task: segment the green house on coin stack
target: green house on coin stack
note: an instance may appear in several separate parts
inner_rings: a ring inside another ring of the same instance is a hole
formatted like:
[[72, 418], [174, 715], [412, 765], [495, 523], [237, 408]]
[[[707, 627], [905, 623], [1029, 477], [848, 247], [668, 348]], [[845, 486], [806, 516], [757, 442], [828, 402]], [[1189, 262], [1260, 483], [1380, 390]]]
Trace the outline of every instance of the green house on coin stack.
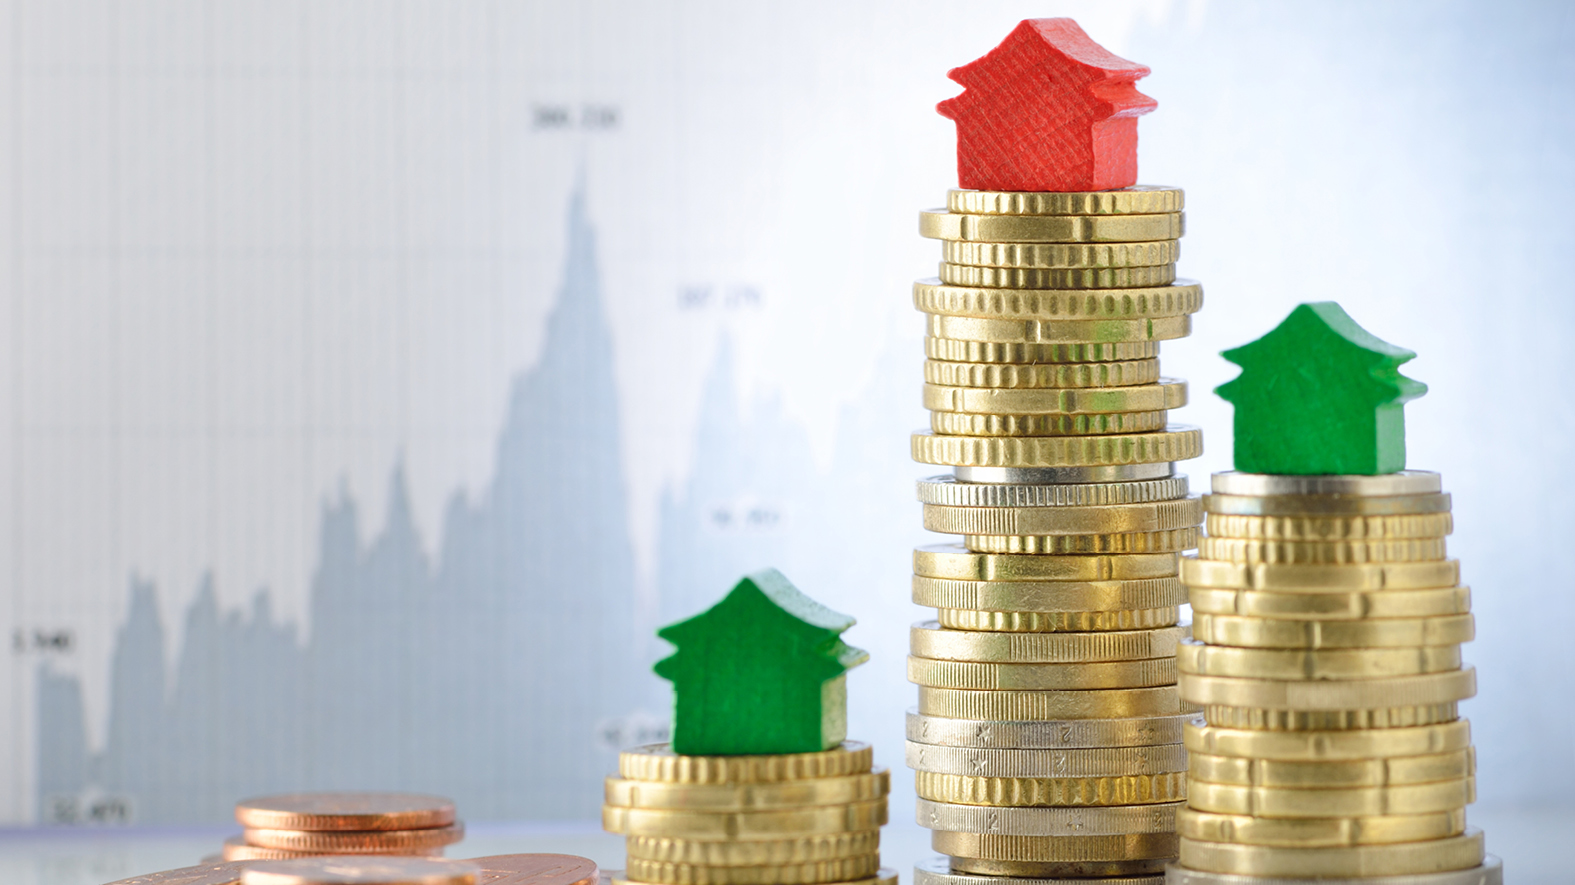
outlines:
[[1215, 390], [1234, 406], [1234, 466], [1245, 473], [1293, 475], [1374, 475], [1401, 471], [1405, 466], [1404, 403], [1426, 393], [1426, 385], [1399, 374], [1398, 367], [1417, 354], [1385, 342], [1360, 327], [1336, 302], [1301, 303], [1280, 325], [1260, 339], [1221, 354], [1243, 369], [1238, 377]]
[[673, 682], [676, 695], [672, 750], [683, 755], [744, 755], [819, 752], [836, 747], [847, 737], [845, 672], [868, 659], [867, 652], [845, 644], [839, 636], [856, 622], [853, 618], [828, 609], [802, 593], [774, 568], [745, 576], [723, 600], [701, 614], [658, 630], [658, 635], [677, 646], [677, 652], [655, 664], [656, 674]]

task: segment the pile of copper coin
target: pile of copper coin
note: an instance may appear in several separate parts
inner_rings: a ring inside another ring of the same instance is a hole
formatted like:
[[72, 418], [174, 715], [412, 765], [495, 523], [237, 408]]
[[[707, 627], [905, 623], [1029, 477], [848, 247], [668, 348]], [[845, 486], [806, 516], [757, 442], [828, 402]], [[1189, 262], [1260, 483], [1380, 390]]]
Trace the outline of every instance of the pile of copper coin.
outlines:
[[226, 840], [221, 857], [226, 861], [288, 859], [324, 855], [371, 855], [442, 856], [445, 847], [463, 840], [464, 826], [456, 818], [454, 803], [447, 799], [429, 795], [386, 792], [327, 792], [283, 794], [249, 798], [236, 804], [236, 819], [244, 828], [242, 835]]

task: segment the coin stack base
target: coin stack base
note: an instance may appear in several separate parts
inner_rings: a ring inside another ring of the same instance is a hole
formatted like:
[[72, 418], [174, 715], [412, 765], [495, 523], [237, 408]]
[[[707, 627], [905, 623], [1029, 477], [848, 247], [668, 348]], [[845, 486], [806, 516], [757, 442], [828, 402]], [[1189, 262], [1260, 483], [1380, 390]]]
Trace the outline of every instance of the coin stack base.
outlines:
[[221, 857], [225, 861], [280, 860], [326, 855], [365, 855], [442, 856], [445, 847], [463, 840], [465, 826], [456, 820], [453, 802], [443, 798], [418, 794], [371, 792], [329, 792], [271, 795], [244, 800], [236, 805], [236, 820], [244, 826], [243, 835], [225, 840]]
[[1183, 197], [1178, 188], [1143, 187], [1089, 194], [951, 192], [947, 210], [923, 213], [920, 232], [944, 240], [940, 276], [914, 284], [914, 300], [929, 322], [923, 396], [932, 426], [912, 439], [915, 460], [954, 468], [917, 484], [926, 529], [960, 537], [961, 543], [922, 547], [914, 555], [913, 601], [937, 609], [937, 618], [912, 629], [908, 679], [919, 686], [919, 705], [908, 716], [907, 762], [916, 772], [918, 822], [932, 830], [932, 847], [948, 859], [915, 868], [916, 881], [933, 885], [1086, 880], [1155, 885], [1179, 853], [1176, 814], [1186, 796], [1187, 755], [1180, 726], [1191, 715], [1181, 701], [1175, 652], [1186, 630], [1178, 624], [1185, 593], [1178, 576], [1178, 552], [1195, 547], [1204, 512], [1173, 465], [1202, 451], [1198, 430], [1168, 423], [1169, 410], [1186, 404], [1186, 384], [1160, 375], [1159, 341], [1184, 337], [1203, 299], [1200, 285], [1175, 277]]
[[1467, 827], [1465, 808], [1475, 797], [1475, 758], [1468, 723], [1458, 718], [1457, 704], [1475, 693], [1475, 671], [1462, 662], [1460, 646], [1474, 635], [1468, 590], [1458, 585], [1458, 564], [1445, 558], [1444, 541], [1451, 528], [1448, 499], [1435, 472], [1407, 471], [1371, 476], [1287, 476], [1220, 473], [1204, 503], [1208, 536], [1181, 572], [1194, 612], [1193, 638], [1180, 644], [1178, 660], [1182, 698], [1203, 708], [1204, 716], [1184, 727], [1191, 760], [1187, 807], [1178, 813], [1181, 858], [1169, 872], [1170, 882], [1213, 885], [1348, 881], [1416, 885], [1483, 885], [1503, 878], [1496, 861], [1486, 861], [1482, 832]]
[[879, 828], [887, 821], [888, 771], [872, 768], [872, 750], [866, 743], [845, 742], [838, 748], [819, 753], [724, 756], [687, 756], [676, 754], [665, 744], [647, 745], [620, 754], [619, 777], [606, 779], [603, 829], [626, 837], [627, 869], [611, 873], [610, 882], [661, 885], [896, 885], [896, 873], [879, 865]]

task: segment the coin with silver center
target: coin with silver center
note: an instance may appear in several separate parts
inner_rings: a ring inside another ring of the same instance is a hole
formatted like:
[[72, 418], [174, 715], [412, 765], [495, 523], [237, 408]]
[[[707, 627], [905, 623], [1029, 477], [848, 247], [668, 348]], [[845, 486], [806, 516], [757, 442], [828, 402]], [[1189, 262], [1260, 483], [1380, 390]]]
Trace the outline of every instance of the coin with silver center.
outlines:
[[1215, 473], [1212, 477], [1212, 490], [1215, 494], [1242, 496], [1319, 495], [1388, 496], [1407, 496], [1433, 494], [1441, 492], [1441, 476], [1433, 471], [1406, 470], [1395, 473], [1379, 475], [1323, 475], [1301, 476], [1253, 474], [1230, 471]]
[[1070, 467], [1035, 467], [1029, 468], [973, 466], [958, 465], [953, 468], [953, 475], [958, 483], [1026, 484], [1036, 485], [1126, 482], [1170, 478], [1174, 472], [1174, 462], [1156, 462], [1139, 464]]
[[1185, 475], [1152, 480], [1099, 483], [1008, 484], [967, 482], [945, 475], [919, 480], [917, 484], [918, 499], [922, 504], [971, 507], [1021, 507], [1100, 506], [1148, 503], [1186, 498], [1188, 493], [1188, 481]]
[[1197, 713], [1183, 713], [1152, 717], [1124, 719], [1043, 721], [1001, 721], [954, 719], [923, 715], [910, 707], [906, 717], [906, 736], [909, 741], [943, 747], [998, 749], [1057, 749], [1154, 746], [1174, 744], [1183, 740], [1185, 722], [1202, 722]]

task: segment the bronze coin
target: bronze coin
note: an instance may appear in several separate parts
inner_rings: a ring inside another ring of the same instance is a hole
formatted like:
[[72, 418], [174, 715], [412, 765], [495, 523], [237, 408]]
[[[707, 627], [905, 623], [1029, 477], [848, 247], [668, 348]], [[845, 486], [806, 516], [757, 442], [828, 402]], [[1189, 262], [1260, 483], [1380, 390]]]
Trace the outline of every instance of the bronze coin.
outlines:
[[109, 885], [235, 885], [239, 882], [245, 864], [224, 861], [222, 863], [207, 863], [155, 873], [135, 876], [117, 881]]
[[[322, 856], [331, 852], [306, 850], [296, 850], [256, 846], [248, 844], [242, 836], [236, 836], [226, 840], [221, 853], [222, 860], [231, 862], [240, 861], [290, 859]], [[438, 857], [444, 856], [444, 849], [440, 847], [435, 849], [414, 851], [400, 851], [396, 850], [360, 852], [366, 854]]]
[[466, 861], [480, 867], [477, 885], [597, 885], [599, 878], [598, 864], [586, 858], [561, 854], [512, 854], [474, 858]]
[[403, 857], [324, 856], [302, 859], [250, 863], [242, 874], [241, 885], [476, 885], [478, 870], [473, 863], [455, 860], [440, 860]]
[[307, 831], [292, 829], [247, 828], [242, 835], [246, 843], [254, 847], [276, 848], [325, 854], [411, 854], [427, 851], [461, 841], [465, 835], [462, 822], [448, 827], [407, 830], [339, 831]]
[[237, 803], [235, 814], [238, 822], [249, 828], [316, 831], [331, 830], [403, 830], [445, 827], [454, 823], [456, 816], [453, 802], [442, 797], [421, 794], [388, 792], [321, 792], [282, 794], [249, 798]]

